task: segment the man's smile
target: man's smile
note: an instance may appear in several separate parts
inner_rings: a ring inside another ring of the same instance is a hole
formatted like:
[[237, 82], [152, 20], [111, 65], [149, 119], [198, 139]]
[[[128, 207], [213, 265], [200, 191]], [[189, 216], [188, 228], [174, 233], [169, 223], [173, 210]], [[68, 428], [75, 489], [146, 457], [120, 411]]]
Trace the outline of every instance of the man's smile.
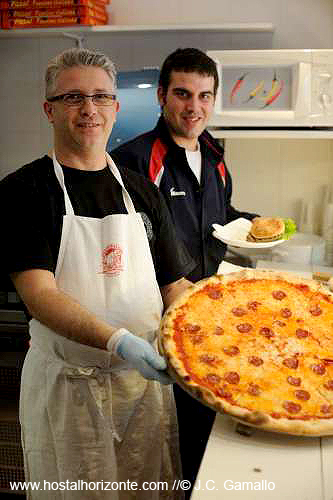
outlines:
[[99, 124], [93, 123], [80, 123], [79, 122], [78, 127], [85, 128], [94, 128], [100, 126]]

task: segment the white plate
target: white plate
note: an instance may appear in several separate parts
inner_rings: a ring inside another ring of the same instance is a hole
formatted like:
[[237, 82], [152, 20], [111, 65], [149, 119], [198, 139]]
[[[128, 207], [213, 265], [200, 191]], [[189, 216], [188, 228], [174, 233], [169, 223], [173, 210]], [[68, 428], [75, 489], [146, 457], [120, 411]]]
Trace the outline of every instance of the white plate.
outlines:
[[267, 248], [275, 246], [285, 242], [288, 240], [281, 239], [269, 242], [265, 242], [259, 243], [247, 241], [246, 239], [252, 225], [251, 221], [244, 218], [239, 218], [223, 226], [216, 224], [212, 225], [214, 229], [213, 234], [214, 237], [222, 241], [230, 246], [245, 248]]

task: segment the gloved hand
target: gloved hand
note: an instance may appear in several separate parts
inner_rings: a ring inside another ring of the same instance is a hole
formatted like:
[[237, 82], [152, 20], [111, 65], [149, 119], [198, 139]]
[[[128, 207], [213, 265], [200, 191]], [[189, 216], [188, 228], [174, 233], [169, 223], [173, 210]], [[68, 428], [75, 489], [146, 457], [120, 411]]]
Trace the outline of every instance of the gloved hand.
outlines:
[[158, 381], [163, 384], [172, 384], [173, 382], [165, 370], [167, 366], [165, 361], [146, 340], [136, 336], [128, 331], [124, 328], [119, 328], [110, 338], [107, 344], [107, 349], [111, 352], [117, 355], [127, 362], [130, 367], [136, 369], [144, 378]]

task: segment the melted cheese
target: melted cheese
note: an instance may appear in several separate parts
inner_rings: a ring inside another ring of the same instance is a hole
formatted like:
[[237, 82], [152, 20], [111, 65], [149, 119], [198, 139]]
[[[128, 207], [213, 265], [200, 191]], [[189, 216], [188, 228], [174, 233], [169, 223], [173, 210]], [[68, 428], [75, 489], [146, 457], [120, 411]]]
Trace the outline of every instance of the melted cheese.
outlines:
[[[222, 388], [232, 394], [233, 402], [240, 406], [254, 411], [259, 410], [291, 418], [304, 418], [315, 416], [322, 418], [333, 417], [333, 406], [328, 414], [322, 412], [322, 405], [333, 405], [333, 391], [325, 388], [325, 383], [333, 378], [333, 364], [326, 363], [322, 360], [333, 358], [333, 304], [322, 295], [301, 287], [282, 281], [275, 281], [262, 279], [229, 284], [220, 288], [223, 295], [219, 298], [211, 298], [205, 288], [192, 295], [181, 311], [186, 313], [178, 324], [181, 334], [179, 348], [180, 356], [188, 373], [200, 384], [209, 388], [216, 394]], [[300, 410], [295, 414], [286, 411], [283, 406], [286, 400], [300, 405]], [[290, 358], [297, 359], [298, 365], [295, 369], [284, 365], [284, 361]], [[236, 372], [239, 376], [239, 383], [231, 383], [228, 379], [228, 372]], [[311, 397], [308, 401], [297, 397], [297, 391], [307, 391]], [[299, 386], [291, 385], [287, 380], [289, 376], [302, 379]], [[319, 374], [314, 372], [313, 365], [325, 365], [325, 374]], [[297, 329], [308, 330], [309, 336], [300, 339], [296, 334]], [[257, 367], [248, 360], [254, 356], [259, 358], [264, 362]], [[260, 395], [254, 395], [248, 392], [253, 384], [259, 387]], [[272, 294], [276, 291], [284, 291], [285, 297], [279, 300]], [[312, 307], [319, 307], [322, 313], [315, 317], [311, 312]], [[248, 307], [249, 302], [258, 302], [256, 312]], [[242, 308], [246, 313], [239, 316], [232, 311], [237, 308]], [[240, 351], [232, 355], [228, 354], [236, 348]], [[263, 328], [267, 330], [272, 336], [263, 334]], [[286, 311], [291, 313], [290, 317], [285, 317]], [[242, 332], [242, 328], [250, 330]]]

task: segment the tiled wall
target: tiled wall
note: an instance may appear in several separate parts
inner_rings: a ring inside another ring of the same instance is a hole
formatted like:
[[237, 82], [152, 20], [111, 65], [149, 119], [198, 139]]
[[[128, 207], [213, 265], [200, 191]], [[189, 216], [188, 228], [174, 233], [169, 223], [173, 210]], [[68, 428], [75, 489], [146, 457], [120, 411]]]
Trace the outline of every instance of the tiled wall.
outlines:
[[233, 179], [233, 205], [238, 208], [256, 212], [262, 215], [275, 215], [294, 218], [299, 224], [302, 201], [313, 204], [314, 229], [317, 233], [320, 229], [321, 213], [325, 185], [333, 183], [333, 140], [317, 139], [226, 139], [225, 144], [226, 162]]

